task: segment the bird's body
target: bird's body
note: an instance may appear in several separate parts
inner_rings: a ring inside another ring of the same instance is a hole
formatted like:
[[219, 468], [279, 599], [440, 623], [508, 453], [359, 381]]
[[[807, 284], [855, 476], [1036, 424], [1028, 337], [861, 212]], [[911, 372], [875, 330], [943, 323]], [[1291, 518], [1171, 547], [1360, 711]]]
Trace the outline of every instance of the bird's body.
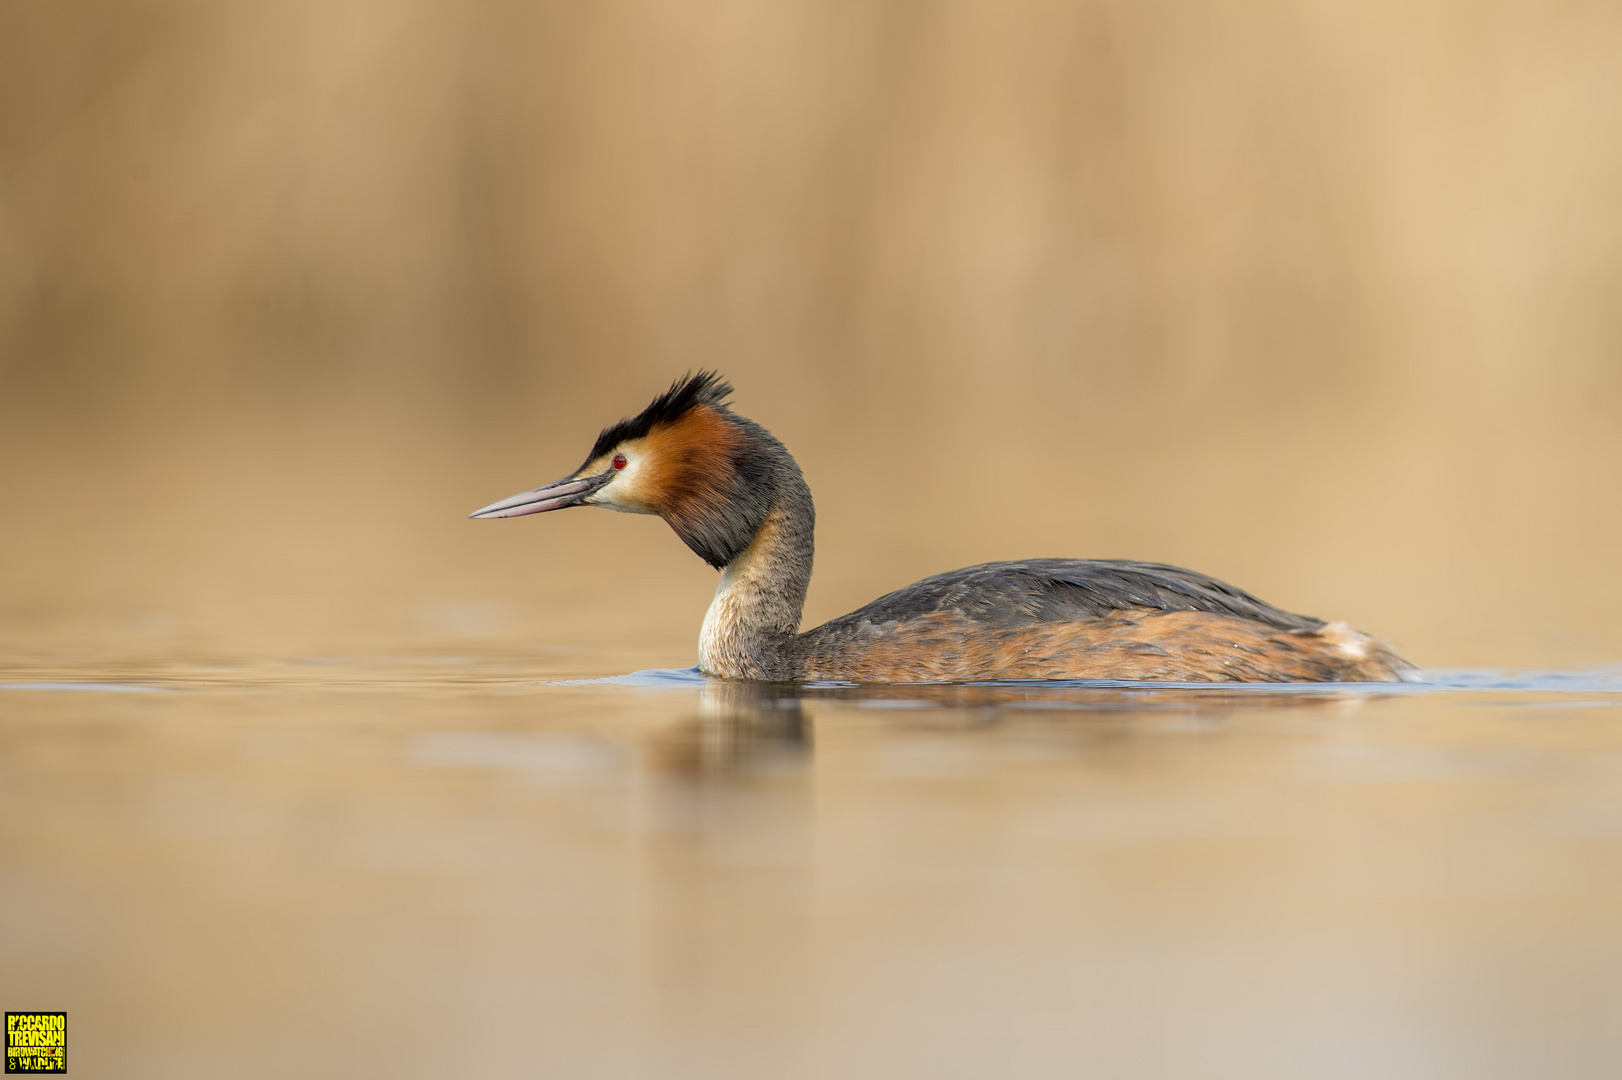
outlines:
[[473, 517], [506, 517], [583, 504], [662, 516], [694, 551], [723, 573], [699, 637], [699, 668], [715, 676], [770, 681], [961, 682], [1015, 679], [1088, 679], [1205, 682], [1397, 681], [1414, 669], [1381, 642], [1341, 624], [1289, 613], [1214, 579], [1172, 566], [1123, 560], [1040, 559], [984, 564], [929, 577], [802, 634], [798, 629], [812, 565], [814, 509], [809, 490], [788, 451], [763, 428], [726, 408], [730, 387], [711, 373], [680, 380], [638, 416], [605, 429], [584, 466], [557, 483], [486, 506]]

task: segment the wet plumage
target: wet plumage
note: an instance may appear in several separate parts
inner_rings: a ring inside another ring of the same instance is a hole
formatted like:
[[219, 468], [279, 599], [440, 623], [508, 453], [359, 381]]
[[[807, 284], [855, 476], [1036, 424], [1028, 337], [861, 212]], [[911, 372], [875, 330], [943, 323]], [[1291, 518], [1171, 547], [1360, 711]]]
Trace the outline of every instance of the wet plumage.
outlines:
[[1126, 560], [1039, 559], [982, 564], [929, 577], [802, 634], [797, 631], [813, 560], [814, 505], [799, 468], [783, 445], [758, 424], [732, 413], [725, 402], [732, 389], [712, 372], [679, 380], [638, 415], [605, 428], [581, 468], [553, 484], [489, 505], [472, 517], [507, 517], [584, 504], [662, 516], [693, 550], [723, 574], [700, 634], [700, 668], [718, 676], [765, 680], [844, 680], [856, 682], [959, 682], [1004, 679], [1103, 679], [1173, 681], [1389, 681], [1404, 678], [1413, 668], [1382, 643], [1344, 625], [1284, 611], [1216, 579], [1172, 566]]

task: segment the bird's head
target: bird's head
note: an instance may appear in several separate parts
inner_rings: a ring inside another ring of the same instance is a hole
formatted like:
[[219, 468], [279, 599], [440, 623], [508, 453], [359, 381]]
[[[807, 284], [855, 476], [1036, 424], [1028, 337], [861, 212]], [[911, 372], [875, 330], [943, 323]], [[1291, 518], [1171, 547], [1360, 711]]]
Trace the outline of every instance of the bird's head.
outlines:
[[731, 412], [725, 402], [733, 389], [715, 372], [700, 372], [679, 379], [638, 414], [603, 429], [582, 466], [555, 482], [493, 503], [469, 515], [479, 519], [514, 517], [577, 506], [599, 506], [629, 513], [654, 514], [663, 518], [695, 553], [717, 568], [727, 565], [748, 546], [764, 522], [775, 497], [774, 477], [783, 459], [793, 464], [779, 442], [757, 424]]

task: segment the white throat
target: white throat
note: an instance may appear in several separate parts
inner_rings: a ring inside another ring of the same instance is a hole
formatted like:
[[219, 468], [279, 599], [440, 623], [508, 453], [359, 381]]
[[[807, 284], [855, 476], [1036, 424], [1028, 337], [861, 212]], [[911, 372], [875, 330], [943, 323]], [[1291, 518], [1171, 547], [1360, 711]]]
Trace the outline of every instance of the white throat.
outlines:
[[723, 569], [720, 582], [702, 624], [698, 646], [698, 665], [703, 672], [729, 678], [767, 678], [761, 667], [772, 658], [761, 654], [763, 649], [772, 649], [775, 643], [770, 639], [793, 634], [798, 626], [784, 626], [782, 592], [773, 572], [780, 535], [780, 517], [775, 513], [769, 517], [747, 549]]

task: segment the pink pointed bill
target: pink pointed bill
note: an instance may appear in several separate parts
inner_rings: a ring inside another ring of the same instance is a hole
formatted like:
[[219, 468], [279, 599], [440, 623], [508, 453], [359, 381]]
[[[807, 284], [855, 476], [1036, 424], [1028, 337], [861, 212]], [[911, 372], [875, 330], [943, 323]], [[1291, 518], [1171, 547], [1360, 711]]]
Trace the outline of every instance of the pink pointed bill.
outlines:
[[562, 480], [561, 481], [509, 497], [490, 504], [470, 514], [469, 518], [480, 519], [509, 518], [544, 512], [578, 504], [583, 496], [601, 485], [589, 479]]

